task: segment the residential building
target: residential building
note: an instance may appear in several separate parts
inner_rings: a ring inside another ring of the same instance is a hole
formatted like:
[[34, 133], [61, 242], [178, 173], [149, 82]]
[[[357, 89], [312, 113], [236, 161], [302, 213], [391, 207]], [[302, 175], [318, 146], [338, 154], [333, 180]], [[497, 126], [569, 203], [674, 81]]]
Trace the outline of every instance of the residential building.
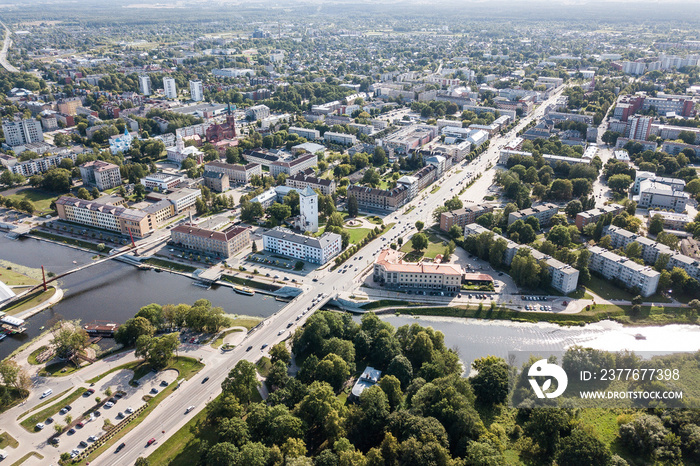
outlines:
[[43, 142], [44, 140], [41, 123], [35, 119], [23, 119], [25, 120], [3, 121], [2, 128], [6, 144], [11, 147], [26, 145], [30, 143]]
[[[550, 285], [557, 290], [567, 295], [577, 289], [579, 274], [578, 270], [551, 257], [529, 246], [518, 244], [508, 239], [494, 233], [494, 239], [504, 239], [508, 245], [504, 257], [504, 264], [510, 266], [514, 257], [521, 248], [527, 248], [534, 258], [547, 264], [549, 274], [551, 279]], [[492, 232], [484, 227], [475, 223], [467, 225], [464, 230], [464, 236], [477, 235], [483, 232]]]
[[612, 248], [625, 250], [630, 243], [635, 242], [639, 244], [642, 249], [641, 258], [648, 264], [654, 264], [658, 258], [660, 254], [674, 255], [674, 251], [669, 247], [653, 240], [613, 225], [609, 225], [604, 230], [604, 235], [609, 235], [611, 239]]
[[459, 226], [461, 231], [467, 225], [475, 222], [477, 218], [486, 213], [493, 212], [493, 206], [489, 205], [468, 204], [461, 209], [448, 212], [443, 212], [440, 217], [440, 229], [446, 232], [450, 230], [453, 225]]
[[323, 137], [325, 141], [337, 144], [344, 145], [351, 145], [356, 144], [357, 140], [356, 136], [350, 134], [334, 132], [330, 131], [326, 131]]
[[216, 192], [224, 192], [230, 189], [230, 185], [229, 176], [225, 173], [210, 171], [205, 167], [202, 177], [205, 186], [212, 190]]
[[357, 185], [352, 185], [347, 188], [347, 196], [353, 195], [357, 199], [359, 208], [362, 210], [394, 211], [406, 204], [409, 199], [409, 189], [406, 185], [398, 185], [394, 188], [385, 190]]
[[171, 243], [181, 248], [228, 259], [250, 244], [250, 228], [231, 225], [220, 231], [203, 228], [190, 224], [184, 224], [176, 227], [171, 230]]
[[169, 99], [177, 99], [177, 91], [176, 82], [174, 78], [170, 77], [164, 77], [163, 79], [164, 93], [165, 97]]
[[190, 188], [183, 188], [170, 193], [165, 196], [175, 207], [176, 214], [179, 214], [185, 210], [193, 206], [198, 198], [201, 197], [201, 190]]
[[320, 139], [320, 132], [317, 130], [298, 127], [289, 127], [288, 132], [290, 134], [295, 134], [306, 139], [310, 141]]
[[615, 216], [619, 214], [625, 209], [623, 206], [616, 204], [610, 204], [602, 207], [580, 212], [576, 215], [575, 224], [581, 232], [585, 226], [592, 223], [597, 223], [602, 216], [609, 214]]
[[247, 119], [253, 121], [262, 120], [270, 116], [270, 109], [265, 105], [258, 105], [252, 106], [246, 109], [245, 114]]
[[686, 183], [683, 179], [666, 177], [661, 177], [652, 172], [637, 170], [635, 180], [632, 189], [632, 194], [639, 194], [641, 189], [641, 183], [646, 180], [650, 180], [662, 184], [669, 186], [673, 191], [684, 191]]
[[260, 164], [254, 163], [249, 163], [245, 165], [235, 164], [231, 164], [224, 162], [214, 161], [205, 164], [205, 171], [223, 173], [227, 175], [230, 182], [240, 183], [245, 184], [250, 182], [251, 178], [255, 175], [262, 176], [262, 168]]
[[72, 197], [64, 196], [56, 200], [56, 209], [60, 219], [120, 233], [137, 237], [144, 237], [153, 231], [149, 224], [149, 215], [140, 211], [118, 206], [103, 204], [96, 201], [87, 201]]
[[640, 183], [640, 192], [638, 204], [639, 208], [648, 208], [672, 210], [679, 212], [683, 212], [690, 197], [688, 193], [674, 189], [669, 185], [649, 179], [645, 180]]
[[291, 161], [276, 161], [269, 164], [270, 175], [276, 178], [281, 173], [291, 176], [295, 175], [298, 173], [314, 167], [318, 164], [318, 158], [316, 154], [305, 154]]
[[599, 273], [608, 280], [621, 282], [626, 287], [637, 291], [642, 297], [648, 297], [654, 294], [658, 288], [660, 273], [651, 268], [653, 267], [641, 265], [629, 259], [597, 246], [592, 246], [588, 248], [591, 254], [589, 261], [589, 270]]
[[71, 99], [62, 99], [57, 102], [57, 108], [59, 113], [72, 116], [76, 116], [78, 109], [82, 104], [81, 99], [77, 98], [73, 98]]
[[319, 228], [318, 213], [318, 195], [311, 187], [307, 186], [303, 190], [297, 191], [299, 195], [300, 213], [298, 227], [304, 232], [309, 231], [313, 233], [317, 232]]
[[541, 227], [549, 225], [551, 218], [558, 213], [558, 205], [550, 203], [546, 203], [537, 206], [510, 213], [508, 219], [508, 225], [510, 225], [519, 219], [524, 221], [529, 217], [534, 217], [538, 219]]
[[101, 191], [103, 191], [121, 185], [122, 181], [119, 166], [99, 160], [90, 161], [80, 165], [80, 171], [84, 186], [85, 185], [97, 187]]
[[294, 175], [287, 177], [285, 185], [300, 190], [309, 187], [315, 190], [319, 190], [323, 195], [330, 195], [334, 193], [337, 187], [335, 179], [325, 179], [314, 176], [313, 169], [306, 169], [308, 170], [298, 172]]
[[150, 96], [152, 93], [152, 89], [151, 80], [149, 76], [145, 75], [142, 75], [138, 77], [139, 83], [139, 91], [142, 95], [146, 96]]
[[18, 162], [16, 157], [9, 157], [1, 162], [13, 173], [20, 174], [26, 177], [36, 174], [44, 173], [54, 167], [60, 166], [61, 161], [64, 159], [70, 159], [74, 164], [77, 160], [77, 154], [66, 151], [58, 154], [40, 158], [27, 160], [28, 161]]
[[647, 140], [650, 134], [651, 130], [651, 126], [653, 119], [652, 117], [634, 115], [630, 120], [630, 127], [629, 138], [634, 139]]
[[392, 249], [383, 249], [378, 255], [374, 265], [373, 281], [385, 284], [388, 288], [421, 289], [455, 292], [460, 290], [464, 272], [461, 266], [454, 264], [431, 263], [427, 262], [411, 263], [402, 261], [403, 253]]
[[152, 190], [157, 189], [162, 192], [169, 191], [174, 189], [185, 180], [184, 176], [170, 174], [159, 172], [160, 173], [149, 174], [140, 181], [147, 189]]
[[342, 248], [342, 240], [339, 234], [327, 232], [319, 237], [306, 236], [281, 227], [280, 226], [263, 233], [263, 245], [265, 250], [270, 252], [321, 265], [326, 263], [341, 252]]
[[700, 157], [700, 145], [694, 145], [676, 142], [668, 141], [664, 141], [661, 148], [661, 152], [665, 152], [671, 155], [677, 155], [686, 149], [690, 149], [694, 153], [696, 157]]
[[651, 223], [652, 218], [656, 215], [660, 215], [663, 220], [663, 228], [669, 230], [685, 231], [686, 226], [693, 221], [690, 215], [682, 213], [671, 212], [655, 210], [649, 210], [648, 215], [649, 223]]
[[191, 100], [196, 102], [203, 101], [204, 99], [203, 85], [201, 80], [190, 80], [189, 83]]

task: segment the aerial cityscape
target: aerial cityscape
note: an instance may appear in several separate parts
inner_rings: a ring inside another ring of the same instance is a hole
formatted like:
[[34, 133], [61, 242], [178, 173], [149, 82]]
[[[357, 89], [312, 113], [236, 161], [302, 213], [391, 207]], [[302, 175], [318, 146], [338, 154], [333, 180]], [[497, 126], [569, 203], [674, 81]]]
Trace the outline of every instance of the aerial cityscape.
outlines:
[[13, 465], [259, 466], [700, 465], [700, 4], [689, 2], [460, 2], [178, 1], [0, 1], [0, 460]]

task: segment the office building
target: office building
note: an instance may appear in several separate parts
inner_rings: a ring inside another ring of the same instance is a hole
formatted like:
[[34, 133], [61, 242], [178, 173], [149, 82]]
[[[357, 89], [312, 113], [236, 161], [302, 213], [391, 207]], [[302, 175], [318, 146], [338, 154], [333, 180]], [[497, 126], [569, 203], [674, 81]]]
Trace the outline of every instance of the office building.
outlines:
[[180, 164], [186, 159], [189, 158], [193, 159], [198, 164], [203, 164], [204, 153], [194, 146], [185, 146], [184, 141], [182, 136], [178, 135], [176, 138], [176, 143], [174, 147], [171, 147], [166, 150], [167, 156], [167, 160]]
[[589, 261], [589, 270], [599, 273], [608, 280], [621, 282], [626, 288], [638, 293], [645, 298], [652, 295], [656, 292], [659, 283], [660, 273], [651, 268], [653, 267], [641, 265], [629, 259], [597, 246], [592, 246], [588, 248], [591, 254]]
[[177, 99], [177, 91], [176, 82], [174, 78], [170, 77], [164, 77], [163, 79], [164, 93], [166, 98], [171, 99]]
[[357, 141], [356, 136], [350, 134], [328, 131], [326, 131], [323, 137], [325, 141], [337, 144], [344, 145], [354, 145]]
[[294, 175], [287, 177], [285, 182], [286, 186], [301, 190], [307, 187], [320, 191], [323, 195], [330, 195], [334, 193], [337, 187], [335, 179], [325, 179], [316, 177], [312, 168], [307, 170], [298, 172]]
[[60, 219], [89, 226], [103, 229], [137, 237], [143, 237], [151, 233], [153, 229], [149, 221], [149, 215], [140, 211], [118, 206], [103, 204], [96, 201], [87, 201], [72, 197], [64, 196], [55, 201], [58, 215]]
[[686, 184], [683, 179], [658, 176], [652, 172], [637, 170], [635, 180], [632, 189], [632, 194], [640, 194], [641, 183], [646, 180], [651, 180], [655, 182], [669, 186], [673, 191], [684, 191]]
[[305, 154], [291, 161], [276, 161], [269, 164], [270, 175], [276, 178], [279, 174], [283, 173], [288, 176], [292, 176], [311, 168], [315, 167], [318, 163], [318, 158], [316, 154]]
[[184, 176], [158, 172], [160, 173], [149, 174], [140, 181], [147, 189], [152, 190], [156, 189], [162, 192], [169, 191], [175, 189], [180, 183], [184, 182]]
[[239, 251], [250, 245], [250, 228], [230, 225], [222, 231], [208, 229], [189, 224], [184, 224], [176, 227], [171, 230], [171, 238], [170, 243], [184, 249], [193, 251], [199, 253], [214, 255], [223, 259], [227, 259], [234, 255]]
[[398, 154], [406, 154], [433, 140], [437, 135], [438, 130], [437, 126], [427, 125], [422, 124], [408, 126], [382, 139], [382, 146], [387, 150], [391, 149]]
[[407, 203], [409, 199], [409, 188], [405, 185], [397, 184], [396, 188], [383, 190], [376, 188], [372, 188], [359, 185], [352, 185], [348, 187], [347, 192], [348, 197], [351, 195], [357, 199], [360, 210], [371, 211], [377, 210], [380, 211], [394, 211]]
[[256, 163], [249, 163], [245, 165], [235, 164], [231, 164], [224, 162], [215, 161], [205, 164], [205, 169], [206, 171], [223, 173], [227, 175], [230, 182], [240, 183], [244, 184], [250, 182], [253, 175], [262, 176], [262, 166]]
[[101, 191], [103, 191], [121, 185], [122, 181], [119, 166], [100, 160], [85, 162], [79, 167], [84, 186], [85, 185], [97, 187]]
[[326, 263], [341, 252], [342, 241], [339, 234], [327, 232], [319, 237], [312, 237], [297, 233], [285, 228], [279, 227], [263, 232], [263, 245], [265, 250], [273, 253], [321, 265]]
[[443, 212], [440, 217], [440, 229], [443, 231], [448, 232], [454, 224], [455, 225], [459, 226], [460, 230], [463, 230], [465, 226], [475, 222], [477, 218], [486, 213], [493, 212], [493, 206], [489, 205], [468, 204], [461, 209], [448, 212]]
[[673, 189], [672, 186], [649, 179], [641, 182], [639, 187], [640, 192], [639, 196], [638, 207], [645, 208], [672, 210], [678, 212], [683, 212], [690, 197], [689, 193]]
[[25, 120], [3, 121], [2, 128], [5, 139], [5, 143], [11, 147], [20, 146], [32, 143], [43, 142], [44, 140], [42, 128], [40, 122], [34, 119], [23, 119]]
[[152, 93], [152, 88], [151, 81], [150, 77], [146, 75], [143, 75], [138, 77], [139, 85], [139, 91], [142, 95], [146, 96], [150, 96]]
[[461, 266], [454, 264], [428, 263], [426, 262], [416, 263], [404, 262], [401, 258], [404, 253], [391, 249], [383, 249], [378, 255], [374, 265], [373, 281], [385, 284], [387, 288], [420, 289], [435, 291], [457, 292], [460, 290], [464, 272]]
[[195, 81], [191, 80], [189, 82], [190, 88], [190, 92], [191, 100], [198, 102], [204, 100], [204, 94], [202, 81], [198, 80]]
[[666, 230], [675, 230], [684, 232], [687, 225], [693, 221], [690, 215], [680, 213], [663, 211], [653, 210], [648, 210], [648, 219], [650, 224], [654, 216], [660, 215], [663, 220], [663, 228]]
[[219, 172], [209, 171], [206, 166], [202, 176], [204, 185], [210, 189], [215, 192], [224, 192], [230, 189], [230, 180], [228, 175], [224, 173]]

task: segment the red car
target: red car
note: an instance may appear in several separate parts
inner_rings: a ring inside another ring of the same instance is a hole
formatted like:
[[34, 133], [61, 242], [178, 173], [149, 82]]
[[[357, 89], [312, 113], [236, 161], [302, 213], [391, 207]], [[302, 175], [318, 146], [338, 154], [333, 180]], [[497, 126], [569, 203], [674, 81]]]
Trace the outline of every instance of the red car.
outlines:
[[155, 438], [150, 438], [152, 439], [148, 440], [147, 445], [148, 446], [149, 446], [156, 442]]

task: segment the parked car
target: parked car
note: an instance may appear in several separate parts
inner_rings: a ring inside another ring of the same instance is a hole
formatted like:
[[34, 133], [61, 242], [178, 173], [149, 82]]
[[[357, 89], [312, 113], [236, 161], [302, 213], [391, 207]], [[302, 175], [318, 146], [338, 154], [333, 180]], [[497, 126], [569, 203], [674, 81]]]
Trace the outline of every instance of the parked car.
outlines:
[[131, 407], [127, 407], [125, 410], [126, 413], [129, 414], [133, 413], [133, 409]]
[[69, 435], [73, 435], [76, 432], [74, 428], [72, 428], [67, 431], [68, 436]]
[[76, 427], [81, 428], [85, 427], [84, 426], [84, 422], [82, 421], [78, 423], [77, 422]]
[[88, 446], [87, 442], [83, 440], [79, 444], [80, 447], [84, 448]]
[[71, 458], [74, 458], [80, 454], [80, 451], [77, 449], [73, 449], [71, 452]]
[[159, 392], [157, 388], [156, 389], [155, 387], [151, 389], [150, 393], [155, 394], [157, 394]]
[[110, 408], [114, 406], [114, 403], [110, 402], [112, 401], [107, 401], [109, 402], [105, 403], [104, 407], [106, 408]]
[[251, 346], [247, 347], [246, 351], [248, 352], [249, 351], [253, 348], [252, 344]]
[[93, 442], [97, 440], [98, 438], [99, 437], [95, 435], [91, 435], [93, 436], [88, 437], [88, 441]]
[[170, 384], [165, 380], [164, 380], [162, 381], [161, 381], [160, 385], [164, 387], [166, 387]]
[[54, 419], [51, 417], [50, 417], [46, 419], [45, 424], [49, 424], [53, 423]]
[[60, 442], [60, 438], [58, 437], [52, 438], [50, 443], [54, 445], [58, 445]]
[[37, 423], [35, 426], [35, 427], [37, 430], [41, 430], [44, 429], [45, 425], [42, 423]]

